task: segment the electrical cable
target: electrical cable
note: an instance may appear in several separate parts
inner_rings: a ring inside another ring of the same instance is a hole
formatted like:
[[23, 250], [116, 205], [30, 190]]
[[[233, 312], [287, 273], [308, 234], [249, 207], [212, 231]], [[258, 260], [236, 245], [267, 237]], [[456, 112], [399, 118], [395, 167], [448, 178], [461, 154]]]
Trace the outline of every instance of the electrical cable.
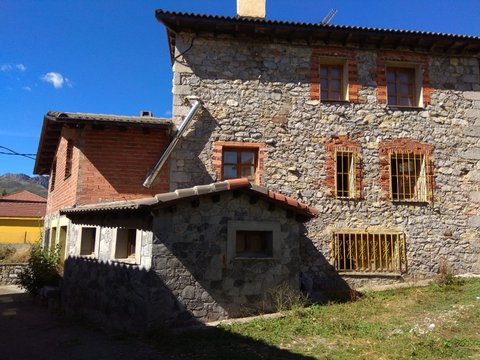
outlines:
[[36, 154], [33, 154], [19, 153], [16, 151], [6, 147], [2, 146], [0, 146], [0, 148], [6, 150], [10, 152], [8, 152], [0, 151], [0, 154], [5, 155], [9, 155], [20, 156], [25, 157], [30, 159], [35, 160], [35, 158]]

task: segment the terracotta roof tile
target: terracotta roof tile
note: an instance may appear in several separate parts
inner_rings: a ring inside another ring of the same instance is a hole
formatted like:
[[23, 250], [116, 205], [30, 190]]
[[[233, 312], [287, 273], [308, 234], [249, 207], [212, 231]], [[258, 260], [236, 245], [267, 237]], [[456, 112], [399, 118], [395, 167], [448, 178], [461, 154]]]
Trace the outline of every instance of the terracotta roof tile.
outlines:
[[0, 198], [0, 217], [11, 217], [34, 218], [40, 218], [45, 215], [47, 202], [45, 198], [42, 197], [27, 191], [23, 191], [16, 193], [7, 195]]
[[130, 201], [122, 201], [110, 203], [84, 205], [73, 208], [69, 208], [61, 210], [62, 214], [70, 214], [104, 212], [130, 210], [134, 210], [154, 206], [167, 206], [179, 200], [191, 198], [240, 189], [257, 195], [265, 200], [294, 211], [306, 217], [315, 217], [318, 213], [317, 209], [309, 206], [293, 198], [271, 191], [266, 188], [251, 183], [246, 179], [231, 179], [225, 181], [183, 189], [179, 189], [173, 192], [158, 194], [154, 197]]

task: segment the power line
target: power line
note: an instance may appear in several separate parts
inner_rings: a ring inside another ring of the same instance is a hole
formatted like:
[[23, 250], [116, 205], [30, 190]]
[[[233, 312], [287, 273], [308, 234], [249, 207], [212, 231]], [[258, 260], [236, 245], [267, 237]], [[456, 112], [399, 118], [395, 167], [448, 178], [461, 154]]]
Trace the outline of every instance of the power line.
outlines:
[[7, 155], [20, 156], [25, 157], [30, 159], [35, 160], [35, 158], [36, 154], [33, 154], [19, 153], [16, 151], [6, 147], [2, 146], [0, 146], [0, 148], [8, 151], [9, 152], [0, 151], [0, 154]]

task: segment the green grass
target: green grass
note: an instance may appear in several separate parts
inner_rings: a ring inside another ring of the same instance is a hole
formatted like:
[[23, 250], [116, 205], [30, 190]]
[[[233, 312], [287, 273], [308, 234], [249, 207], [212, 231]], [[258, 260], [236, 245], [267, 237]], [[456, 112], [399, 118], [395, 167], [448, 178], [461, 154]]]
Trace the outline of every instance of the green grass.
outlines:
[[156, 345], [164, 351], [173, 355], [193, 359], [379, 359], [480, 359], [480, 279], [471, 279], [444, 286], [434, 284], [426, 287], [367, 293], [365, 297], [355, 302], [340, 304], [318, 305], [286, 312], [284, 317], [273, 319], [257, 319], [248, 323], [227, 325], [215, 329], [194, 331], [175, 336], [163, 336], [155, 339]]

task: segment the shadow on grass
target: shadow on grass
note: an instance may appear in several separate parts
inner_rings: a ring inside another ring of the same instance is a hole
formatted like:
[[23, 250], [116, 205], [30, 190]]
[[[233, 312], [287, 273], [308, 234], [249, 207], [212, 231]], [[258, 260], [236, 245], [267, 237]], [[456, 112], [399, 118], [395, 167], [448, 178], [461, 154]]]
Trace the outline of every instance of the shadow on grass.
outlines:
[[169, 334], [160, 336], [151, 334], [150, 339], [153, 345], [163, 352], [176, 357], [192, 359], [236, 359], [240, 360], [245, 359], [293, 359], [302, 360], [315, 359], [312, 357], [294, 353], [288, 350], [279, 348], [260, 340], [234, 333], [226, 329], [213, 327], [186, 331], [175, 335]]

